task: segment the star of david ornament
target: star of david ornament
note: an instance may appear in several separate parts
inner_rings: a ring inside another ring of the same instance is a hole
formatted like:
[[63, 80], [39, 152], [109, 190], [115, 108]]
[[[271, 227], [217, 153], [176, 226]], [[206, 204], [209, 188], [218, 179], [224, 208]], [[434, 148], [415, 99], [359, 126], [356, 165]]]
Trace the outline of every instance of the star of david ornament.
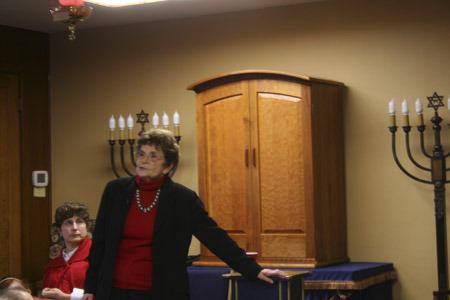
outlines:
[[443, 107], [445, 106], [443, 102], [443, 100], [444, 96], [439, 96], [435, 91], [434, 94], [431, 96], [427, 97], [427, 98], [429, 102], [428, 107], [432, 107], [436, 112], [439, 108], [439, 107]]
[[145, 124], [148, 123], [149, 123], [149, 113], [144, 112], [143, 108], [142, 110], [141, 108], [141, 112], [136, 114], [137, 118], [136, 124], [137, 123], [139, 123], [141, 125], [141, 129], [138, 134], [139, 135], [141, 135], [144, 131], [145, 133]]

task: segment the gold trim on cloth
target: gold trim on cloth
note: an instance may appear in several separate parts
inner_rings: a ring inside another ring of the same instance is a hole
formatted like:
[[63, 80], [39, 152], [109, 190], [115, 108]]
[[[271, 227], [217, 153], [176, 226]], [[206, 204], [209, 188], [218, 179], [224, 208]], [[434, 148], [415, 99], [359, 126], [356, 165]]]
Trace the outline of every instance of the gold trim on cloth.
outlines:
[[349, 281], [336, 280], [338, 281], [324, 280], [319, 281], [317, 280], [304, 280], [304, 289], [307, 290], [361, 290], [365, 289], [370, 286], [381, 283], [386, 281], [397, 280], [397, 275], [395, 271], [389, 271], [384, 273], [373, 276], [363, 280], [358, 281], [354, 281], [348, 280]]

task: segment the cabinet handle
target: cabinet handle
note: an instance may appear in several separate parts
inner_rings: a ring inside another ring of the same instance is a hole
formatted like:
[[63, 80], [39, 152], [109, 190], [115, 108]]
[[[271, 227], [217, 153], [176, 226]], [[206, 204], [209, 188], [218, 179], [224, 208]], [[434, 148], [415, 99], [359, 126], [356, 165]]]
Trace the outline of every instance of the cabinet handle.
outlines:
[[257, 149], [253, 148], [253, 156], [252, 154], [253, 158], [253, 166], [256, 167], [256, 150]]
[[249, 165], [249, 153], [248, 149], [245, 149], [245, 166], [248, 167]]

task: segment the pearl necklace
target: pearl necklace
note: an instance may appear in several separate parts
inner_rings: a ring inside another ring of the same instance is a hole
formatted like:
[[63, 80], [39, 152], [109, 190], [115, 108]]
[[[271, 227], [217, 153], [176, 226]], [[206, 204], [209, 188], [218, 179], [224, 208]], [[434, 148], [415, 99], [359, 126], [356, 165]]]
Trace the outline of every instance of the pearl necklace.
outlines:
[[146, 213], [150, 212], [156, 205], [158, 201], [160, 193], [160, 189], [159, 188], [156, 192], [156, 194], [152, 202], [148, 207], [144, 207], [141, 202], [140, 194], [140, 190], [138, 189], [137, 188], [135, 194], [136, 198], [136, 202], [138, 207], [141, 212]]

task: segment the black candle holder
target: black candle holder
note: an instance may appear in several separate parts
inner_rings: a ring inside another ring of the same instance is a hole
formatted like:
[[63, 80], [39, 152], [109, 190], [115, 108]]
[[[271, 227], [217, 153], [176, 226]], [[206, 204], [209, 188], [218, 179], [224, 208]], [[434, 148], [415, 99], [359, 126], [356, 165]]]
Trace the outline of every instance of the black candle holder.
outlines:
[[431, 154], [427, 152], [424, 139], [425, 125], [421, 124], [417, 127], [420, 138], [420, 146], [422, 154], [430, 160], [430, 167], [423, 166], [415, 160], [411, 152], [409, 135], [412, 127], [408, 123], [402, 126], [405, 136], [405, 142], [407, 155], [411, 162], [421, 170], [429, 172], [431, 176], [430, 180], [420, 178], [413, 175], [404, 168], [397, 157], [396, 144], [396, 133], [398, 128], [395, 124], [395, 116], [393, 125], [388, 128], [392, 135], [392, 151], [395, 162], [400, 169], [409, 177], [421, 183], [430, 184], [434, 186], [435, 215], [438, 277], [438, 291], [433, 291], [433, 300], [448, 300], [450, 293], [448, 285], [447, 246], [446, 212], [445, 189], [445, 184], [450, 182], [446, 178], [446, 172], [450, 171], [450, 168], [446, 168], [446, 159], [450, 156], [450, 152], [445, 154], [441, 141], [441, 123], [443, 120], [438, 113], [439, 108], [444, 106], [443, 100], [443, 96], [439, 96], [436, 92], [428, 98], [428, 107], [434, 109], [434, 114], [431, 120], [434, 137], [434, 143]]

